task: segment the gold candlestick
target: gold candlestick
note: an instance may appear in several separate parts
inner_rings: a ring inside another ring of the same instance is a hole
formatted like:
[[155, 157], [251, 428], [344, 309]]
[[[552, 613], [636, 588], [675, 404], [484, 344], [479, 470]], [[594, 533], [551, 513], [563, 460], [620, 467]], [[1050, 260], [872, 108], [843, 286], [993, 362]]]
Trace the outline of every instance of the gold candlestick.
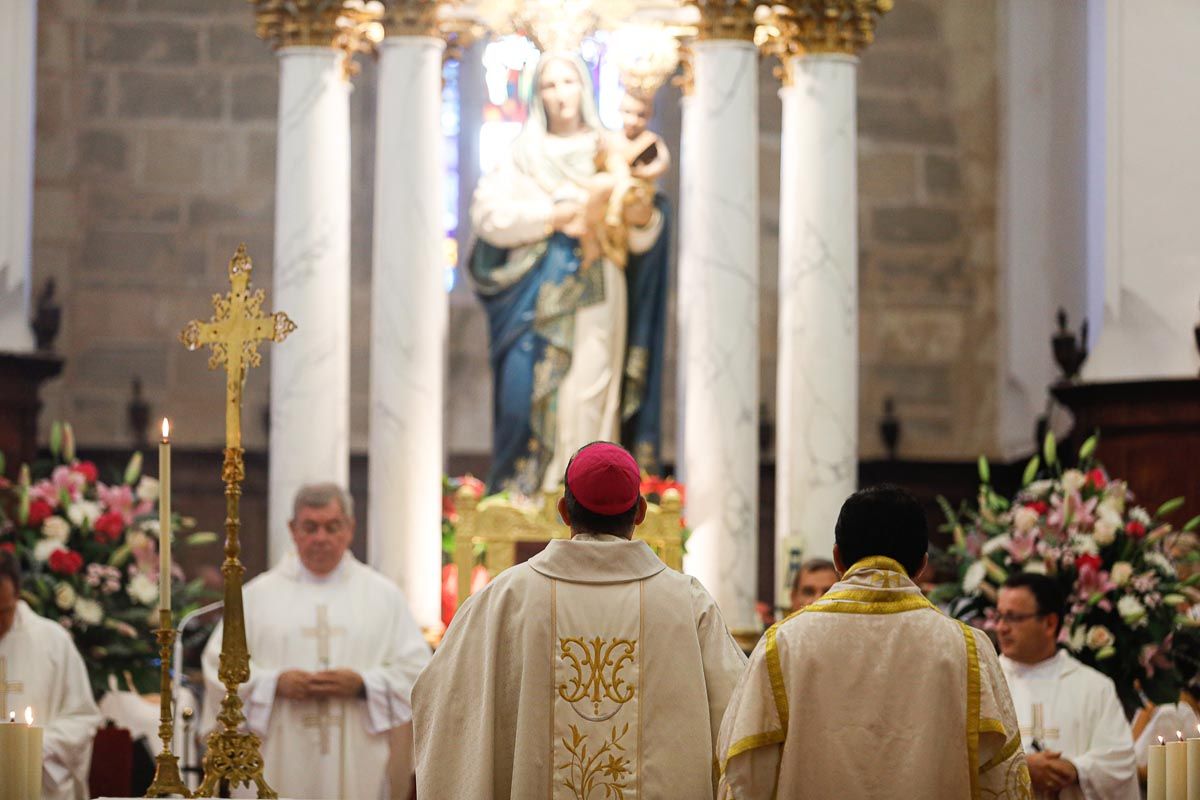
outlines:
[[219, 725], [207, 738], [203, 781], [195, 796], [211, 798], [223, 779], [233, 786], [256, 784], [259, 798], [278, 798], [264, 779], [260, 737], [250, 732], [239, 730], [245, 719], [237, 686], [249, 679], [250, 665], [242, 600], [242, 579], [244, 568], [239, 559], [240, 507], [241, 484], [244, 479], [243, 450], [241, 446], [241, 401], [247, 369], [261, 364], [258, 346], [263, 340], [282, 342], [296, 327], [283, 311], [264, 316], [261, 309], [265, 298], [264, 290], [250, 291], [252, 264], [243, 244], [239, 246], [227, 269], [232, 288], [225, 296], [213, 295], [214, 315], [209, 323], [191, 321], [179, 336], [189, 351], [208, 345], [212, 350], [208, 365], [211, 370], [223, 365], [226, 372], [226, 447], [222, 470], [227, 508], [225, 558], [221, 569], [224, 579], [223, 636], [218, 675], [227, 690], [217, 717]]
[[173, 714], [171, 669], [171, 655], [176, 633], [173, 627], [170, 609], [160, 608], [160, 624], [156, 634], [160, 649], [161, 666], [160, 689], [160, 719], [159, 736], [163, 744], [163, 750], [156, 758], [156, 769], [154, 778], [144, 797], [151, 798], [178, 795], [189, 799], [193, 796], [182, 780], [177, 758], [173, 753], [174, 718]]

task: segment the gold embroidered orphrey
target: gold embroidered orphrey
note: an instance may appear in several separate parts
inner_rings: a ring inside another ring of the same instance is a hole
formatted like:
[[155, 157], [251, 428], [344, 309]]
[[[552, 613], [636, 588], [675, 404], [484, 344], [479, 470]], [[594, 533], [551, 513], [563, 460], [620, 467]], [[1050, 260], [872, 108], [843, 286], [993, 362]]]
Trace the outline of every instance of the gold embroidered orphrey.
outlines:
[[1020, 734], [1029, 736], [1044, 746], [1048, 738], [1058, 739], [1061, 731], [1057, 728], [1047, 728], [1045, 724], [1043, 703], [1035, 703], [1032, 707], [1032, 726], [1023, 726], [1020, 730]]
[[221, 569], [224, 579], [223, 636], [218, 675], [226, 690], [217, 719], [220, 724], [209, 736], [203, 764], [204, 778], [195, 796], [212, 797], [223, 778], [233, 787], [254, 782], [260, 799], [279, 797], [264, 780], [260, 738], [251, 732], [239, 730], [245, 720], [238, 686], [249, 679], [250, 661], [246, 637], [242, 592], [243, 566], [240, 561], [240, 500], [244, 469], [241, 429], [242, 392], [248, 369], [262, 364], [258, 346], [263, 341], [282, 342], [296, 327], [284, 312], [263, 315], [264, 290], [250, 291], [252, 263], [242, 243], [229, 263], [228, 276], [232, 289], [225, 295], [213, 294], [214, 315], [209, 322], [190, 321], [179, 336], [188, 351], [208, 345], [212, 351], [208, 364], [210, 371], [224, 365], [226, 373], [226, 444], [222, 469], [226, 502], [226, 533], [225, 558]]
[[[24, 690], [24, 683], [15, 681], [11, 682], [8, 681], [7, 665], [7, 658], [0, 655], [0, 709], [7, 718], [8, 710], [8, 695], [11, 693], [22, 693]], [[0, 724], [3, 724], [3, 720], [0, 720]]]
[[[620, 674], [623, 668], [635, 659], [637, 641], [617, 638], [607, 640], [597, 636], [588, 641], [581, 637], [559, 638], [560, 658], [574, 673], [558, 686], [558, 694], [583, 718], [593, 722], [601, 722], [612, 718], [622, 706], [634, 697], [634, 687], [623, 680]], [[577, 702], [590, 697], [594, 715], [589, 715], [578, 709]], [[616, 705], [611, 712], [601, 715], [600, 709], [605, 699], [613, 701]]]

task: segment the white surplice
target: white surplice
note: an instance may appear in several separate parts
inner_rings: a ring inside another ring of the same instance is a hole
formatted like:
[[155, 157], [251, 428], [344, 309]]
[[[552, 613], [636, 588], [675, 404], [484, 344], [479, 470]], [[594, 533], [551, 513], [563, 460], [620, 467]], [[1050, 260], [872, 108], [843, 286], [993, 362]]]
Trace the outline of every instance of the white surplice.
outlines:
[[[347, 553], [335, 571], [321, 578], [307, 571], [293, 554], [277, 567], [249, 581], [244, 590], [245, 619], [251, 662], [250, 680], [241, 687], [248, 727], [262, 736], [266, 781], [282, 796], [297, 798], [350, 798], [370, 800], [384, 796], [392, 730], [411, 722], [410, 691], [415, 678], [430, 657], [429, 649], [398, 586]], [[288, 669], [312, 670], [351, 668], [363, 677], [366, 698], [298, 701], [276, 697], [277, 677]], [[208, 694], [205, 705], [207, 729], [211, 728], [224, 688], [217, 677], [222, 628], [218, 628], [205, 649], [203, 663]], [[396, 795], [405, 796], [407, 787], [393, 787]]]
[[77, 800], [88, 797], [88, 778], [94, 737], [102, 718], [94, 700], [85, 665], [70, 636], [60, 625], [37, 615], [24, 601], [19, 601], [14, 625], [0, 641], [0, 703], [5, 721], [13, 711], [21, 719], [26, 707], [32, 707], [35, 724], [43, 727], [42, 800]]
[[1059, 800], [1138, 800], [1139, 794], [1132, 734], [1112, 680], [1060, 650], [1052, 657], [1036, 664], [1026, 665], [1001, 656], [1001, 664], [1008, 682], [1021, 727], [1022, 741], [1027, 752], [1031, 752], [1034, 738], [1044, 750], [1058, 751], [1075, 766], [1079, 776], [1079, 785], [1067, 788], [1058, 795]]
[[707, 800], [713, 796], [712, 747], [728, 697], [746, 660], [729, 634], [713, 600], [696, 580], [667, 568], [644, 543], [611, 536], [577, 536], [571, 540], [555, 540], [530, 561], [505, 571], [460, 607], [436, 654], [417, 682], [413, 695], [417, 756], [418, 798], [434, 800], [501, 800], [607, 798], [630, 800]]
[[1023, 800], [1030, 797], [1029, 777], [1017, 730], [1016, 718], [993, 646], [984, 633], [945, 616], [926, 600], [898, 562], [877, 556], [855, 564], [820, 600], [772, 627], [758, 644], [730, 703], [721, 729], [718, 753], [721, 800], [873, 800], [877, 798], [910, 798], [924, 800]]

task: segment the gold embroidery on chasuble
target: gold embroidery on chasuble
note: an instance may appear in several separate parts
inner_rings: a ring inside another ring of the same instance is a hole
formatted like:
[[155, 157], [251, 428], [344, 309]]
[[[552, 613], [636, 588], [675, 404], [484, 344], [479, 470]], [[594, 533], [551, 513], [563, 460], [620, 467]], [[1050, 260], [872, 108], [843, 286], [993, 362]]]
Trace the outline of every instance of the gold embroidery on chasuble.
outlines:
[[637, 800], [640, 796], [642, 583], [595, 585], [552, 581], [552, 640], [553, 689], [551, 723], [551, 796], [557, 800]]

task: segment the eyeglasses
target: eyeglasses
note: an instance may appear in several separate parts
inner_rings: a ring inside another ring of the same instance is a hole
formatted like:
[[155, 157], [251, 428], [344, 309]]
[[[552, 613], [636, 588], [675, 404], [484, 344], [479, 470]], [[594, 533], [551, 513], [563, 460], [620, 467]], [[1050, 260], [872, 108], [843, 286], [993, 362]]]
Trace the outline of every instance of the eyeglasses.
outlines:
[[1046, 616], [1046, 614], [1037, 612], [1020, 614], [1018, 613], [1007, 612], [998, 614], [994, 618], [997, 623], [1016, 624], [1027, 620], [1033, 618]]

